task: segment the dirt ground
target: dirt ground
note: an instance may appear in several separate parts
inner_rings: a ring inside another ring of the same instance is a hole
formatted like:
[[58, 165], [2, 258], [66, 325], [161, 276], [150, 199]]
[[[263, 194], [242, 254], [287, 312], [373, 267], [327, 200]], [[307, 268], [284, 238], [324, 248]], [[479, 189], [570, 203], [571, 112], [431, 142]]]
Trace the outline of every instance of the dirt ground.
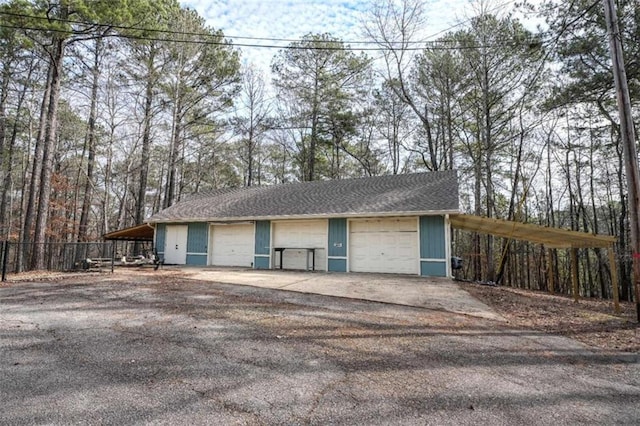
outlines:
[[[577, 340], [587, 345], [614, 352], [618, 351], [640, 353], [640, 326], [636, 321], [635, 303], [621, 302], [621, 315], [614, 314], [612, 300], [582, 299], [576, 304], [571, 297], [549, 294], [544, 292], [475, 284], [466, 282], [459, 282], [460, 287], [491, 307], [499, 314], [507, 319], [509, 326], [522, 329], [539, 331], [566, 336]], [[9, 281], [64, 280], [91, 276], [93, 280], [113, 281], [115, 276], [106, 271], [74, 274], [40, 271], [34, 271], [17, 275], [9, 275]], [[136, 278], [142, 281], [168, 285], [185, 278], [185, 274], [178, 271], [154, 271], [148, 268], [136, 269]], [[129, 275], [132, 269], [116, 269], [116, 276]]]
[[522, 328], [497, 320], [444, 310], [297, 292], [203, 280], [185, 270], [139, 268], [99, 274], [33, 275], [24, 282], [0, 284], [0, 425], [67, 424], [116, 424], [377, 425], [486, 425], [637, 424], [640, 417], [640, 364], [636, 353], [596, 351], [573, 339]]
[[635, 304], [621, 302], [621, 315], [614, 315], [613, 302], [609, 300], [582, 299], [576, 304], [571, 297], [549, 294], [544, 292], [524, 290], [505, 287], [498, 287], [462, 282], [461, 287], [494, 309], [508, 320], [511, 326], [526, 329], [541, 331], [570, 337], [588, 345], [611, 351], [640, 352], [640, 327], [636, 320]]

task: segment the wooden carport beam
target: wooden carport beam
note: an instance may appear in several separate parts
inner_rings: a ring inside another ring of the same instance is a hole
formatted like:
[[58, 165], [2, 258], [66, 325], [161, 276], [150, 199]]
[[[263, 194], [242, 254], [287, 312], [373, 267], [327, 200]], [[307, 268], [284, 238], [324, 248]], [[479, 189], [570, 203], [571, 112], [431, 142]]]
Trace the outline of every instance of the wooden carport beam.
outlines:
[[[612, 288], [615, 312], [620, 313], [618, 285], [618, 278], [615, 261], [614, 245], [616, 241], [615, 237], [607, 235], [598, 235], [537, 225], [464, 214], [450, 215], [450, 222], [452, 227], [459, 229], [502, 237], [510, 239], [522, 240], [545, 245], [549, 249], [550, 265], [552, 262], [551, 249], [571, 249], [572, 289], [574, 300], [578, 300], [579, 296], [578, 287], [578, 271], [577, 248], [604, 248], [608, 250], [611, 269]], [[552, 291], [554, 284], [550, 275], [550, 290]], [[554, 274], [552, 269], [549, 274]]]
[[504, 220], [463, 214], [450, 215], [450, 223], [454, 228], [512, 239], [527, 241], [544, 245], [551, 248], [607, 248], [616, 243], [616, 238], [608, 235], [598, 235], [581, 232]]

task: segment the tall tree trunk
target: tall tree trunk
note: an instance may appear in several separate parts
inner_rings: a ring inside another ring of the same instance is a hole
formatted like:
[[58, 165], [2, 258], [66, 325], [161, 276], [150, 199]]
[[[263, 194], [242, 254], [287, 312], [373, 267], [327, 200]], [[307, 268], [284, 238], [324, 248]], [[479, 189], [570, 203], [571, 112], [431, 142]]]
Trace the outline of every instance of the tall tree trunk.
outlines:
[[[617, 171], [620, 205], [620, 210], [618, 218], [618, 242], [617, 253], [627, 253], [629, 243], [629, 227], [627, 221], [627, 215], [628, 207], [627, 196], [625, 190], [626, 187], [624, 175], [624, 166], [619, 137], [614, 137], [616, 144], [618, 155], [619, 165]], [[619, 265], [621, 288], [620, 299], [626, 301], [631, 301], [631, 265], [625, 256], [619, 256]]]
[[87, 135], [86, 139], [87, 159], [87, 169], [82, 206], [77, 239], [79, 242], [87, 240], [87, 234], [88, 220], [93, 193], [93, 175], [95, 165], [96, 125], [98, 89], [100, 74], [100, 57], [102, 50], [102, 39], [98, 37], [95, 41], [94, 60], [92, 71], [92, 81], [90, 110]]
[[252, 111], [250, 119], [247, 150], [247, 173], [246, 186], [248, 187], [252, 186], [254, 178], [253, 170], [254, 166], [254, 135], [253, 111]]
[[[597, 151], [593, 137], [593, 130], [590, 133], [590, 145], [589, 158], [590, 174], [589, 178], [591, 206], [591, 214], [593, 218], [593, 228], [591, 231], [595, 234], [599, 234], [600, 229], [599, 222], [599, 217], [598, 210], [596, 206], [596, 197], [593, 195], [596, 193], [595, 182], [595, 160], [594, 155]], [[609, 293], [607, 290], [606, 278], [608, 274], [606, 270], [606, 264], [603, 260], [602, 251], [600, 248], [595, 248], [594, 251], [596, 255], [598, 267], [598, 280], [600, 297], [607, 298]]]
[[[494, 216], [495, 203], [493, 185], [493, 162], [494, 144], [492, 132], [492, 121], [489, 94], [489, 67], [487, 61], [487, 54], [483, 54], [482, 60], [483, 64], [482, 85], [482, 90], [483, 124], [485, 153], [484, 151], [486, 172], [486, 213], [489, 218]], [[487, 252], [487, 281], [495, 281], [495, 268], [493, 256], [493, 245], [494, 237], [491, 235], [487, 235], [486, 254]]]
[[[580, 213], [582, 225], [582, 230], [587, 233], [591, 232], [589, 228], [588, 218], [583, 195], [580, 168], [580, 163], [576, 161], [576, 188], [577, 202], [578, 204], [577, 209]], [[585, 294], [588, 298], [593, 296], [593, 276], [591, 266], [591, 260], [587, 250], [583, 250], [582, 252], [586, 261], [586, 268], [582, 268], [583, 272], [586, 276], [587, 288], [585, 288]]]
[[[56, 142], [57, 120], [65, 44], [65, 40], [54, 36], [54, 47], [51, 64], [52, 68], [50, 97], [47, 111], [46, 128], [43, 149], [43, 155], [39, 186], [39, 196], [34, 237], [35, 248], [33, 258], [34, 269], [45, 269], [45, 244], [47, 240], [47, 231], [50, 200], [53, 156]], [[62, 17], [67, 18], [66, 8], [62, 8]]]
[[316, 76], [314, 83], [313, 101], [311, 115], [311, 135], [309, 143], [309, 147], [307, 161], [307, 181], [311, 181], [315, 180], [316, 147], [318, 137], [319, 103], [319, 77]]
[[[0, 224], [4, 224], [5, 228], [0, 236], [0, 238], [9, 239], [11, 220], [7, 220], [7, 214], [9, 194], [12, 186], [13, 164], [15, 147], [17, 139], [18, 130], [22, 116], [22, 108], [29, 86], [25, 83], [22, 87], [17, 101], [15, 117], [10, 138], [7, 145], [6, 166], [3, 171], [4, 177], [2, 184], [2, 193], [0, 197]], [[31, 82], [32, 74], [35, 68], [33, 61], [29, 66], [26, 82]]]
[[[513, 177], [512, 190], [511, 194], [507, 220], [515, 220], [519, 219], [517, 216], [519, 212], [520, 208], [516, 212], [516, 203], [517, 191], [519, 184], [519, 179], [521, 171], [522, 159], [524, 140], [524, 134], [521, 130], [516, 159], [516, 166]], [[511, 239], [504, 239], [502, 250], [501, 260], [498, 268], [496, 280], [498, 284], [502, 281], [504, 270], [507, 264], [507, 260], [511, 251]], [[520, 117], [522, 120], [522, 115]]]
[[125, 175], [125, 179], [123, 183], [123, 193], [120, 202], [119, 210], [117, 222], [117, 230], [125, 227], [129, 224], [127, 218], [127, 211], [129, 207], [129, 183], [131, 178], [132, 170], [132, 166], [131, 161], [127, 161], [127, 169]]
[[553, 189], [553, 175], [552, 171], [551, 150], [552, 145], [551, 138], [551, 134], [548, 135], [546, 151], [547, 155], [547, 176], [546, 178], [547, 182], [546, 189], [547, 211], [547, 226], [555, 227], [555, 219]]
[[[479, 233], [474, 233], [473, 236], [472, 252], [474, 256], [473, 261], [473, 279], [477, 281], [482, 280], [481, 237]], [[481, 184], [482, 176], [482, 171], [479, 157], [477, 157], [475, 161], [476, 161], [474, 168], [475, 173], [474, 194], [475, 213], [478, 217], [482, 215], [481, 199], [482, 195], [481, 191], [482, 183]]]
[[110, 231], [109, 220], [109, 212], [111, 212], [111, 190], [110, 185], [112, 178], [113, 149], [113, 144], [115, 139], [113, 126], [110, 133], [107, 149], [107, 155], [105, 167], [104, 182], [104, 192], [102, 224], [102, 234], [104, 235]]
[[142, 145], [141, 152], [141, 160], [139, 178], [139, 184], [136, 203], [135, 214], [135, 225], [142, 224], [145, 217], [146, 198], [151, 142], [151, 122], [153, 99], [153, 87], [154, 83], [153, 79], [155, 56], [155, 50], [152, 48], [148, 62], [148, 68], [149, 72], [146, 83]]
[[31, 175], [29, 180], [28, 199], [25, 209], [24, 220], [24, 224], [21, 231], [21, 237], [22, 249], [20, 252], [18, 262], [19, 270], [22, 270], [23, 260], [29, 263], [27, 267], [32, 268], [33, 239], [32, 230], [34, 222], [36, 216], [37, 202], [39, 198], [39, 191], [40, 172], [42, 167], [47, 121], [49, 103], [52, 87], [52, 79], [54, 67], [51, 62], [48, 67], [47, 80], [40, 110], [38, 131], [36, 136], [36, 140], [32, 162]]
[[178, 83], [176, 89], [176, 96], [172, 120], [172, 130], [169, 157], [167, 179], [165, 189], [165, 194], [164, 201], [162, 204], [162, 208], [167, 208], [174, 204], [176, 196], [176, 184], [178, 172], [178, 166], [181, 149], [181, 139], [182, 103], [180, 93], [180, 83]]
[[451, 170], [455, 169], [454, 164], [454, 154], [453, 131], [453, 118], [451, 102], [451, 92], [450, 81], [448, 78], [446, 88], [447, 88], [446, 97], [446, 131], [448, 143], [446, 150], [447, 152], [448, 163], [446, 168]]
[[431, 124], [429, 118], [428, 106], [426, 104], [424, 107], [424, 116], [419, 117], [421, 118], [422, 125], [426, 135], [427, 140], [427, 144], [429, 152], [429, 160], [431, 164], [426, 167], [432, 171], [438, 171], [440, 167], [439, 166], [437, 151], [437, 147], [432, 134]]
[[[8, 97], [9, 87], [9, 83], [11, 80], [11, 70], [10, 72], [11, 63], [10, 59], [6, 58], [4, 59], [2, 75], [0, 82], [0, 172], [4, 172], [5, 152], [7, 120], [7, 116], [6, 105]], [[4, 222], [0, 222], [0, 226], [5, 223]]]

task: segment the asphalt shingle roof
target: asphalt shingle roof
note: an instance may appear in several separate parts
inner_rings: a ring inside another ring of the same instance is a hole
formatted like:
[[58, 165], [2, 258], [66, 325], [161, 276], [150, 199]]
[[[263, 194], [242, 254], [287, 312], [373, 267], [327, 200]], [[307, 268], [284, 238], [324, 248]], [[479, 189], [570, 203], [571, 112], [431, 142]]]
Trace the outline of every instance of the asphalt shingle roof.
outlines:
[[245, 220], [281, 217], [303, 217], [307, 216], [326, 217], [377, 215], [387, 215], [395, 213], [418, 213], [444, 211], [450, 212], [459, 210], [457, 172], [447, 171], [382, 176], [340, 180], [305, 182], [244, 188], [224, 189], [205, 194], [197, 194], [153, 215], [147, 222], [181, 222], [195, 220], [211, 221], [218, 220]]

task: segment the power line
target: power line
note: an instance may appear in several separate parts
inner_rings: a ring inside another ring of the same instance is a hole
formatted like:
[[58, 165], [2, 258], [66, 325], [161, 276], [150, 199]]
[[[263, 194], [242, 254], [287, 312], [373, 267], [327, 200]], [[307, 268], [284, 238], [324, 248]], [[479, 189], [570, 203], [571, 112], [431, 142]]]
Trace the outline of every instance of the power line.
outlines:
[[[330, 41], [330, 45], [321, 46], [309, 45], [281, 45], [238, 43], [233, 43], [231, 40], [223, 41], [196, 39], [184, 40], [167, 38], [149, 37], [119, 33], [105, 34], [101, 37], [121, 38], [134, 40], [164, 42], [183, 44], [215, 45], [219, 46], [295, 50], [353, 51], [391, 51], [395, 47], [368, 47], [351, 49], [347, 46], [338, 46], [339, 41], [334, 42]], [[425, 42], [424, 46], [412, 47], [403, 47], [402, 50], [409, 51], [438, 50], [465, 50], [482, 49], [502, 47], [512, 45], [513, 42], [530, 43], [538, 43], [541, 41], [534, 39], [528, 39], [520, 40], [515, 39], [511, 40], [499, 40], [495, 43], [491, 44], [473, 45], [462, 45], [458, 44], [447, 46], [437, 41], [429, 42]], [[0, 24], [0, 28], [46, 32], [53, 31], [49, 28], [27, 26], [20, 26]], [[83, 35], [90, 37], [90, 34], [79, 34], [71, 30], [61, 30], [57, 29], [53, 30], [59, 33]]]
[[[463, 50], [500, 47], [510, 45], [514, 42], [533, 43], [539, 43], [540, 39], [521, 40], [515, 39], [508, 39], [496, 40], [492, 45], [461, 45], [455, 40], [416, 41], [388, 42], [389, 46], [380, 46], [380, 42], [372, 41], [355, 41], [329, 40], [327, 45], [319, 46], [296, 44], [283, 45], [275, 44], [240, 43], [231, 42], [232, 38], [249, 40], [272, 41], [282, 41], [296, 43], [314, 42], [313, 40], [295, 39], [284, 39], [261, 37], [225, 37], [225, 41], [216, 41], [222, 35], [147, 28], [96, 23], [15, 13], [0, 11], [0, 15], [10, 16], [19, 18], [51, 21], [72, 24], [85, 25], [98, 28], [115, 29], [161, 34], [203, 37], [199, 39], [177, 39], [166, 37], [155, 37], [122, 33], [106, 34], [104, 36], [138, 40], [192, 44], [230, 46], [253, 48], [280, 49], [315, 50], [344, 51], [349, 49], [343, 45], [349, 46], [353, 44], [376, 44], [378, 47], [360, 47], [350, 50], [366, 51], [388, 51], [397, 48], [408, 51], [437, 50]], [[72, 30], [35, 26], [0, 24], [0, 28], [19, 29], [44, 32], [53, 31], [69, 34], [77, 34]], [[420, 46], [410, 47], [406, 45], [420, 44]], [[399, 47], [394, 47], [395, 44], [403, 44]], [[334, 45], [339, 43], [343, 46]]]
[[[69, 24], [76, 24], [125, 30], [146, 32], [151, 33], [184, 35], [201, 36], [213, 36], [213, 35], [201, 32], [194, 32], [152, 28], [147, 27], [127, 26], [105, 23], [94, 23], [76, 20], [25, 14], [4, 11], [0, 11], [0, 15], [10, 16], [17, 18], [32, 19], [41, 20], [49, 22], [57, 22]], [[230, 35], [225, 35], [226, 38], [232, 39], [262, 41], [277, 42], [289, 42], [291, 43], [304, 42], [305, 39], [280, 38]], [[416, 41], [409, 40], [405, 41], [390, 42], [393, 44], [421, 44], [426, 42], [431, 38], [467, 23], [469, 19], [451, 26], [436, 33], [426, 37], [422, 40]], [[349, 44], [378, 44], [376, 40], [357, 41], [359, 40], [341, 40], [342, 43]], [[448, 42], [444, 40], [440, 42]], [[503, 6], [508, 3], [504, 3]]]
[[[600, 0], [596, 0], [577, 17], [569, 23], [565, 23], [558, 36], [544, 40], [551, 32], [540, 32], [527, 39], [506, 39], [496, 40], [490, 45], [461, 45], [459, 41], [450, 39], [429, 41], [429, 39], [471, 22], [474, 18], [472, 17], [426, 37], [422, 40], [390, 41], [381, 46], [380, 41], [352, 41], [336, 40], [335, 44], [341, 44], [341, 46], [334, 45], [316, 46], [292, 44], [297, 43], [302, 44], [314, 40], [282, 38], [239, 36], [205, 33], [120, 25], [104, 23], [95, 23], [76, 20], [0, 11], [0, 15], [26, 19], [44, 20], [48, 22], [59, 22], [69, 24], [85, 25], [90, 27], [132, 31], [159, 34], [201, 37], [205, 39], [193, 39], [183, 40], [165, 37], [155, 37], [122, 33], [104, 35], [106, 36], [147, 41], [168, 42], [177, 43], [244, 47], [249, 48], [315, 50], [321, 50], [340, 51], [345, 50], [374, 51], [387, 51], [398, 49], [409, 51], [434, 50], [459, 50], [480, 49], [510, 46], [515, 42], [534, 45], [547, 43], [557, 44], [559, 37], [569, 27], [591, 10]], [[0, 24], [0, 28], [21, 29], [44, 32], [55, 31], [70, 34], [77, 34], [75, 31], [34, 26]], [[235, 43], [234, 39], [273, 42], [282, 42], [293, 43], [288, 45], [248, 43]], [[513, 0], [509, 0], [489, 9], [486, 13], [491, 13], [509, 4]], [[352, 45], [371, 45], [372, 43], [378, 47], [362, 47], [350, 49]], [[221, 37], [225, 37], [224, 41], [216, 40]], [[329, 44], [335, 43], [330, 40]]]
[[[49, 22], [57, 22], [69, 24], [75, 24], [126, 30], [152, 33], [210, 37], [215, 35], [200, 32], [194, 32], [165, 29], [157, 29], [145, 27], [125, 26], [112, 24], [98, 23], [93, 23], [82, 21], [58, 18], [15, 13], [0, 11], [0, 15], [4, 15], [19, 18], [42, 20]], [[293, 43], [306, 41], [303, 39], [279, 38], [264, 37], [225, 35], [226, 38], [233, 39], [261, 41], [276, 42], [289, 42]], [[347, 44], [377, 44], [377, 41], [341, 41]], [[404, 43], [414, 44], [423, 43], [423, 41], [409, 41]]]

